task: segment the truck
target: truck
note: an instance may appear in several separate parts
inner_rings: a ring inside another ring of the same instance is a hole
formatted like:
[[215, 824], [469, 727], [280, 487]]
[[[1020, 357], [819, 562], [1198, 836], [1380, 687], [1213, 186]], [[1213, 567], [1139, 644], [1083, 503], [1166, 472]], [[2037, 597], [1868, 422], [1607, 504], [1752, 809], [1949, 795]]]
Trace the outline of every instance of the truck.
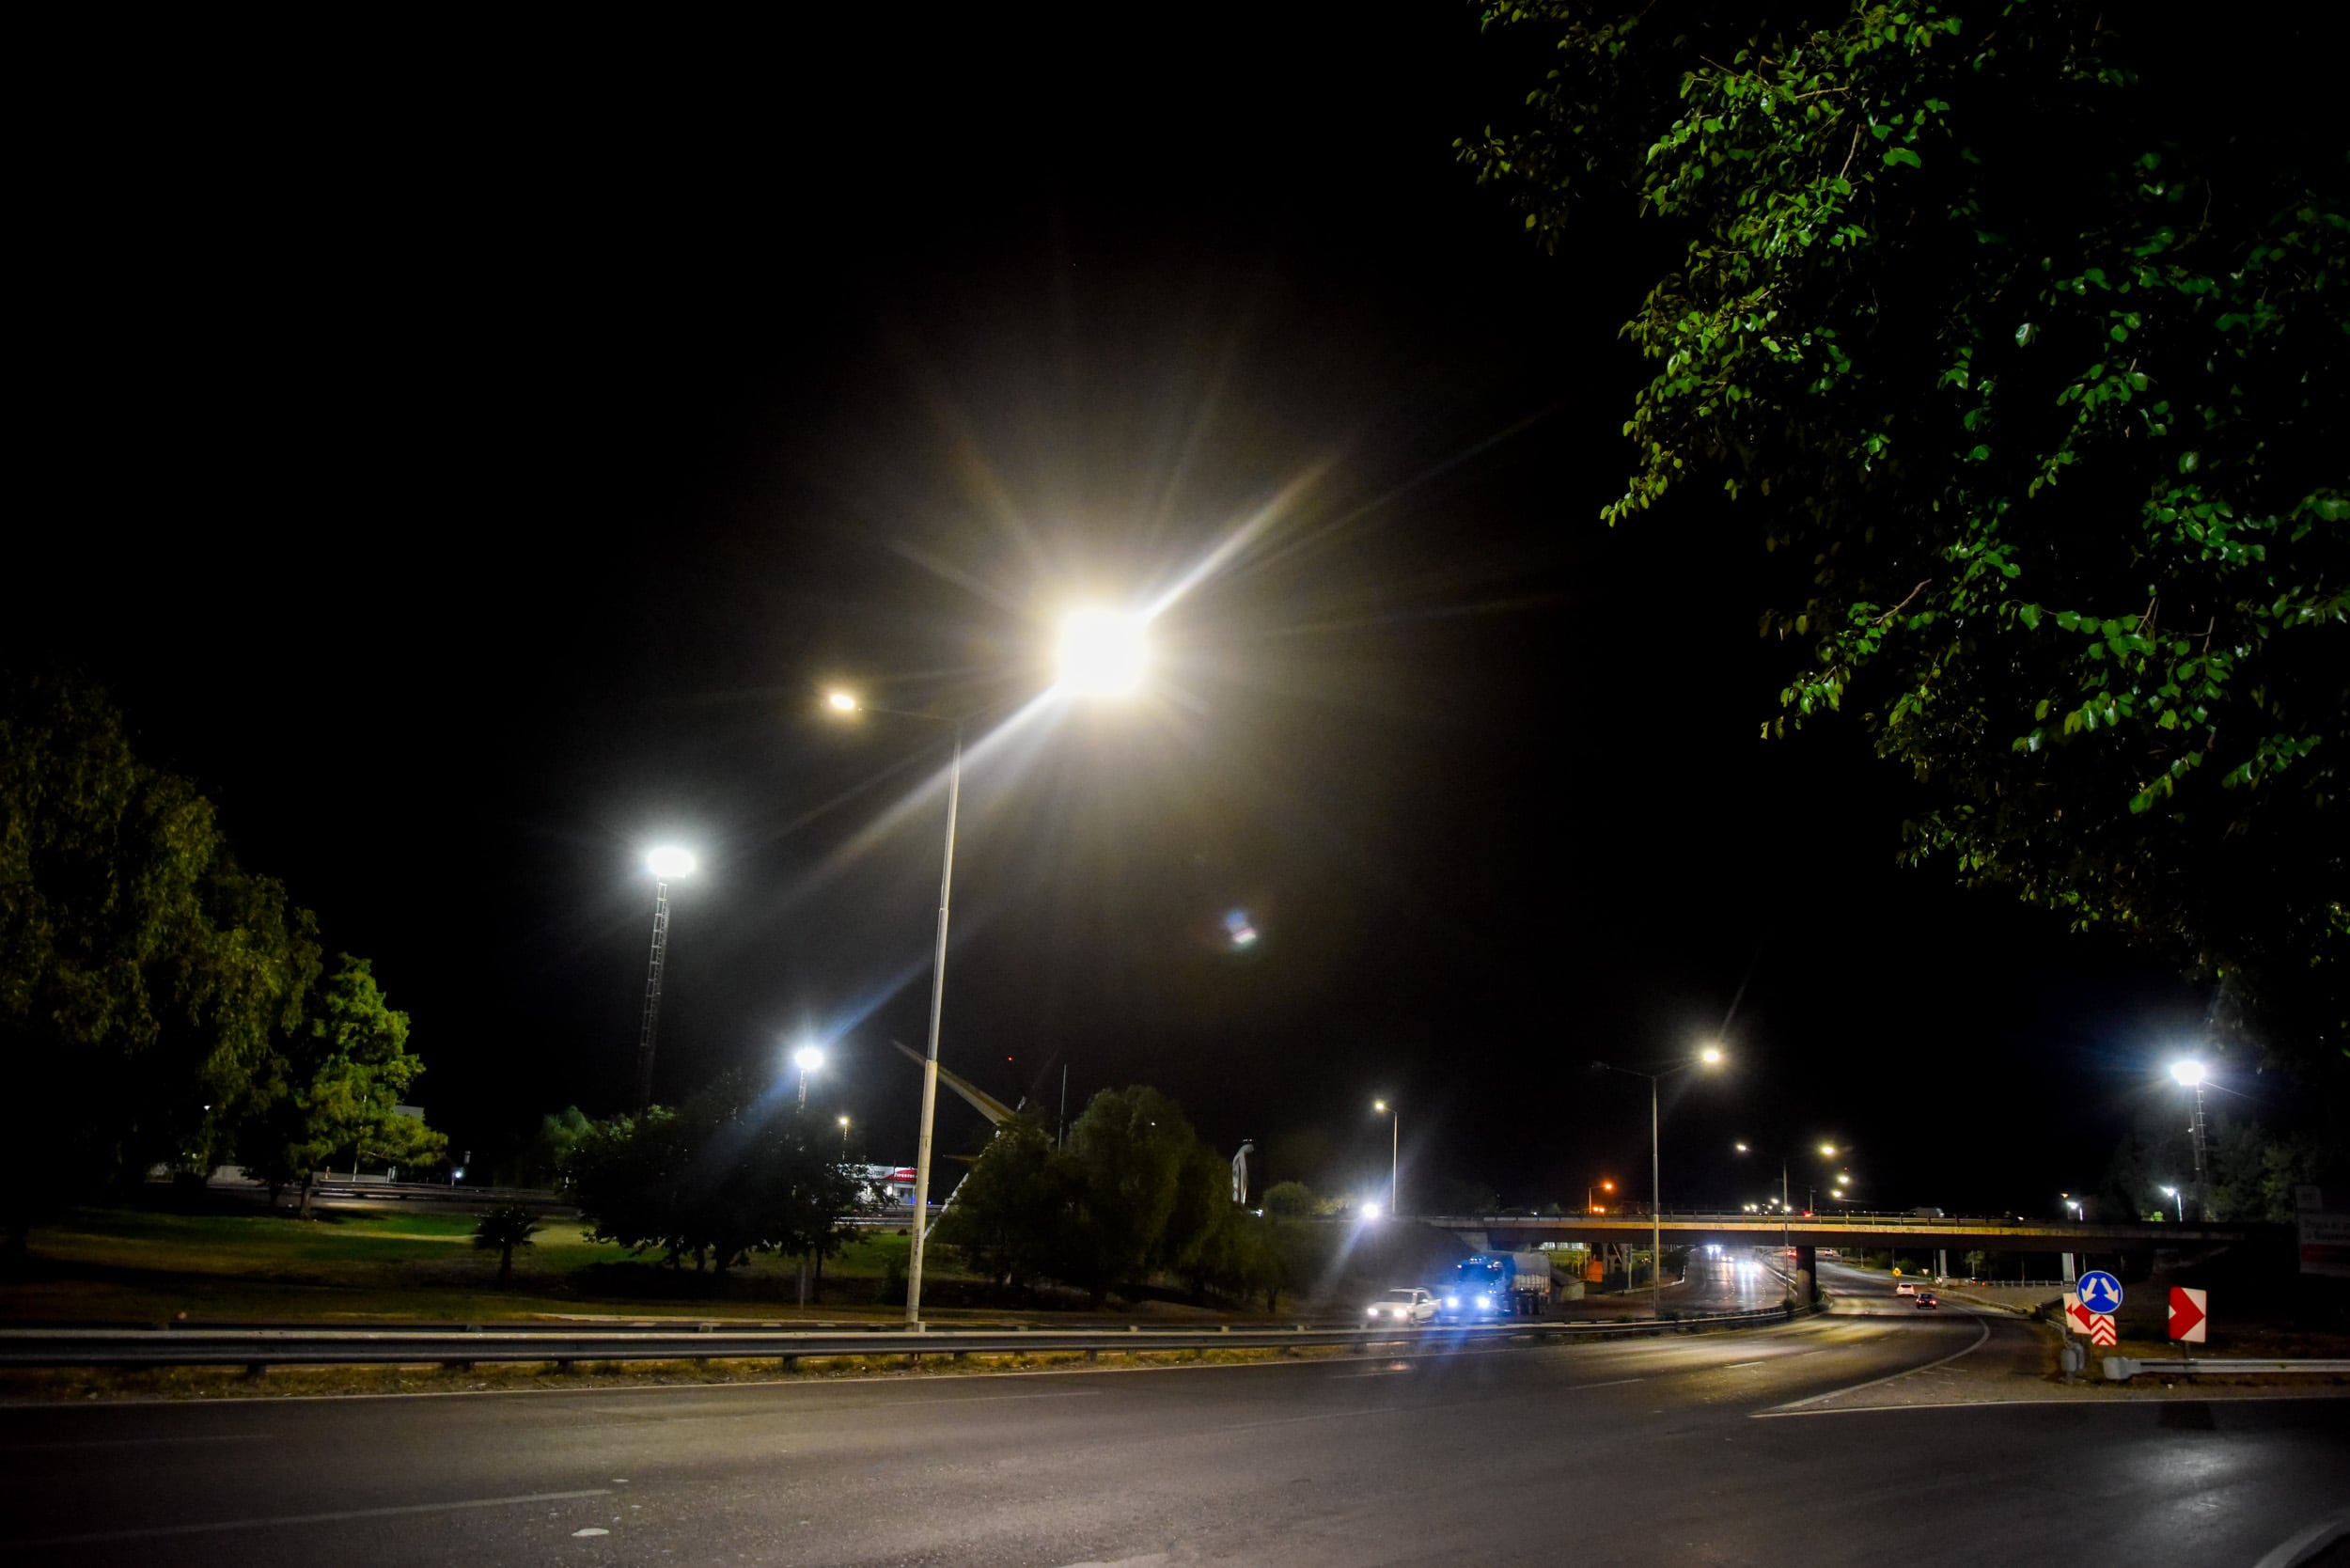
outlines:
[[1440, 1294], [1443, 1318], [1453, 1321], [1540, 1315], [1551, 1296], [1550, 1255], [1538, 1250], [1480, 1253], [1459, 1262]]

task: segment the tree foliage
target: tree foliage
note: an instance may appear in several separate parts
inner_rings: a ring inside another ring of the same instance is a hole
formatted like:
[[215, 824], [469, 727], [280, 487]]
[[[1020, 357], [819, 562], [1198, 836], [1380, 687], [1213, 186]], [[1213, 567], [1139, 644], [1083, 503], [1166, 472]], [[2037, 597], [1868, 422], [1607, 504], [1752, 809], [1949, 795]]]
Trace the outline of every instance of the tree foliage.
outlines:
[[290, 903], [279, 883], [245, 871], [229, 853], [210, 803], [187, 781], [135, 758], [119, 713], [98, 691], [65, 681], [13, 680], [0, 713], [0, 1048], [14, 1082], [45, 1084], [40, 1115], [23, 1119], [27, 1138], [7, 1198], [13, 1236], [79, 1186], [160, 1163], [210, 1164], [221, 1130], [245, 1111], [280, 1035], [300, 1023], [302, 999], [320, 967], [314, 917]]
[[856, 1183], [827, 1149], [829, 1126], [790, 1107], [776, 1090], [744, 1074], [721, 1079], [677, 1109], [654, 1106], [643, 1115], [594, 1124], [573, 1148], [570, 1166], [577, 1201], [593, 1240], [619, 1242], [636, 1253], [656, 1250], [673, 1265], [688, 1257], [721, 1273], [759, 1252], [829, 1256], [842, 1244], [837, 1219], [855, 1207]]
[[1269, 1226], [1230, 1202], [1230, 1166], [1197, 1136], [1178, 1105], [1154, 1089], [1133, 1087], [1098, 1092], [1072, 1127], [1067, 1149], [1056, 1149], [1041, 1126], [1023, 1118], [999, 1130], [976, 1161], [939, 1223], [940, 1240], [958, 1248], [975, 1268], [1007, 1287], [1026, 1288], [1046, 1278], [1082, 1287], [1099, 1303], [1114, 1289], [1137, 1290], [1155, 1275], [1173, 1275], [1197, 1294], [1221, 1290], [1246, 1294], [1282, 1288], [1291, 1274], [1273, 1247]]
[[136, 757], [120, 713], [99, 691], [70, 679], [10, 678], [0, 704], [0, 1057], [18, 1082], [39, 1082], [47, 1090], [1, 1215], [20, 1247], [28, 1226], [94, 1183], [139, 1176], [157, 1163], [205, 1170], [234, 1146], [284, 1180], [300, 1180], [315, 1163], [376, 1130], [370, 1152], [411, 1166], [432, 1159], [442, 1140], [415, 1118], [384, 1119], [421, 1066], [405, 1049], [407, 1018], [385, 1006], [365, 962], [346, 955], [323, 983], [316, 917], [291, 902], [280, 883], [243, 870], [230, 851], [211, 804], [190, 782]]
[[[2228, 985], [2271, 1044], [2342, 1043], [2350, 940], [2342, 794], [2350, 716], [2350, 506], [2338, 434], [2350, 421], [2350, 205], [2341, 137], [2295, 134], [2292, 41], [2267, 26], [2165, 28], [2160, 13], [2050, 0], [1739, 9], [1689, 0], [1623, 9], [1556, 0], [1503, 0], [1484, 12], [1496, 34], [1556, 43], [1520, 118], [1459, 146], [1479, 178], [1508, 196], [1545, 249], [1571, 249], [1583, 190], [1622, 190], [1681, 245], [1623, 330], [1653, 368], [1624, 421], [1632, 473], [1607, 521], [1632, 520], [1698, 481], [1734, 496], [1777, 568], [1763, 628], [1797, 655], [1773, 734], [1831, 713], [1858, 713], [1880, 752], [1926, 786], [1904, 854], [2164, 949]], [[2232, 74], [2216, 55], [2238, 36], [2261, 47], [2256, 69]]]
[[254, 1107], [236, 1131], [236, 1150], [246, 1170], [274, 1188], [298, 1184], [306, 1214], [313, 1175], [344, 1155], [355, 1166], [368, 1156], [409, 1169], [437, 1164], [446, 1152], [446, 1137], [397, 1109], [424, 1068], [406, 1047], [410, 1019], [387, 1005], [367, 961], [341, 953], [333, 975], [312, 984], [300, 1019], [272, 1057], [256, 1091]]
[[517, 1159], [517, 1173], [522, 1184], [561, 1190], [568, 1188], [571, 1181], [570, 1165], [579, 1145], [588, 1136], [593, 1123], [575, 1105], [543, 1117], [538, 1130]]

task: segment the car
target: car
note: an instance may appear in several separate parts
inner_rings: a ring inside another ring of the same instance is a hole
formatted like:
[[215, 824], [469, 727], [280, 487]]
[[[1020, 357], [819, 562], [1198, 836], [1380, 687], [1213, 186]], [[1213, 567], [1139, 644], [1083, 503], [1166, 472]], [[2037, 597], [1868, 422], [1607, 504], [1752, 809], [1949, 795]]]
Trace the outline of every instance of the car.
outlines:
[[1896, 1283], [1895, 1290], [1897, 1295], [1914, 1295], [1918, 1293], [1914, 1282], [1905, 1281]]
[[1938, 1298], [1935, 1294], [1930, 1291], [1921, 1291], [1915, 1293], [1914, 1306], [1918, 1309], [1938, 1309]]
[[1431, 1324], [1436, 1319], [1438, 1307], [1435, 1297], [1430, 1292], [1415, 1288], [1391, 1289], [1365, 1308], [1366, 1324], [1378, 1325], [1400, 1323], [1414, 1325]]

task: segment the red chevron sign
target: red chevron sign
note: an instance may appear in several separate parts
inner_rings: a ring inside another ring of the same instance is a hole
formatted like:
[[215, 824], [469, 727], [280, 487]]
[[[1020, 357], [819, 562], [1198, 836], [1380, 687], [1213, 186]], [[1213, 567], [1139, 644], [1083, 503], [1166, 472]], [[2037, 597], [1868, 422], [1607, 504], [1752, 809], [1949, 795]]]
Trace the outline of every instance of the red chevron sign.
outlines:
[[2201, 1343], [2205, 1341], [2208, 1324], [2206, 1291], [2173, 1286], [2169, 1293], [2169, 1333], [2171, 1341]]

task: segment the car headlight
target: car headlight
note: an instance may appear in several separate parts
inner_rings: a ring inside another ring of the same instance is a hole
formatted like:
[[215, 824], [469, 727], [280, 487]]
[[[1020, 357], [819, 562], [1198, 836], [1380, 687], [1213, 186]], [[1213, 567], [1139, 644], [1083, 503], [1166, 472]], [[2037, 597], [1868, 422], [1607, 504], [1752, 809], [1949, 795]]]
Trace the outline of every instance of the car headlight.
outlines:
[[1445, 1304], [1448, 1308], [1456, 1309], [1460, 1306], [1460, 1299], [1456, 1296], [1449, 1296], [1446, 1298]]
[[1480, 1294], [1476, 1297], [1476, 1305], [1480, 1309], [1489, 1309], [1492, 1304], [1491, 1299], [1488, 1295]]

